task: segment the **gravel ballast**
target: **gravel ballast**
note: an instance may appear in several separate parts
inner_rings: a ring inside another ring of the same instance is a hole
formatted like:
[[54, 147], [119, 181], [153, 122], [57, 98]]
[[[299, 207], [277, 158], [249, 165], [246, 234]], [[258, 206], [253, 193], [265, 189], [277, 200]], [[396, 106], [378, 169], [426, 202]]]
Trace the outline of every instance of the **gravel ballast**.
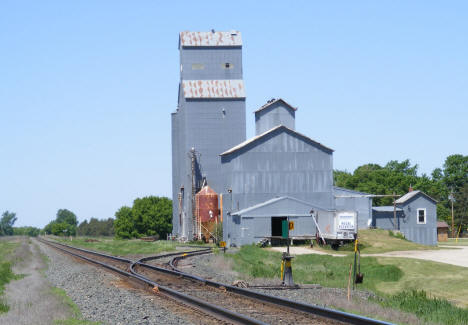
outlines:
[[49, 262], [45, 275], [52, 285], [65, 290], [67, 294], [80, 309], [84, 319], [91, 321], [95, 321], [105, 324], [193, 324], [163, 307], [155, 303], [161, 299], [139, 290], [134, 290], [124, 286], [120, 278], [115, 275], [85, 263], [80, 262], [55, 250], [44, 244], [37, 242], [43, 254], [48, 255]]

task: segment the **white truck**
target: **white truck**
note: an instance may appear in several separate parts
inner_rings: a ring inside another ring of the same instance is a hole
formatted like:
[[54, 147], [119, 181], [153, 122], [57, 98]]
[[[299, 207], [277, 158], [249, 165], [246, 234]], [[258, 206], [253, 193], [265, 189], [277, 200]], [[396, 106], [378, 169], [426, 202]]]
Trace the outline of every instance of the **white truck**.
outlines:
[[337, 212], [317, 213], [316, 216], [317, 223], [318, 225], [317, 234], [321, 239], [325, 240], [326, 244], [330, 244], [334, 249], [346, 242], [354, 241], [357, 233], [357, 211], [335, 211]]

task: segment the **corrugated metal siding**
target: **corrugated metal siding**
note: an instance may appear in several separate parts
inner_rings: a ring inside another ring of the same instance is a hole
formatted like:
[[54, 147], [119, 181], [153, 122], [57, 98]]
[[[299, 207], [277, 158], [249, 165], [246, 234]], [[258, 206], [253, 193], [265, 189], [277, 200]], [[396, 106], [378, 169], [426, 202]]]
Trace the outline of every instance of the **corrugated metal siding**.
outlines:
[[[426, 245], [437, 245], [437, 217], [436, 204], [422, 195], [419, 195], [398, 206], [404, 210], [405, 217], [401, 225], [401, 230], [405, 235], [406, 238], [415, 242]], [[417, 224], [417, 209], [424, 208], [426, 209], [426, 224]]]
[[290, 129], [295, 130], [295, 111], [291, 109], [286, 107], [282, 102], [277, 102], [269, 106], [264, 109], [260, 110], [255, 113], [256, 135], [262, 134], [263, 133], [278, 125], [284, 125]]
[[380, 211], [372, 210], [372, 226], [382, 229], [390, 230], [401, 229], [405, 217], [403, 211], [397, 211], [396, 226], [395, 225], [395, 220], [394, 216], [393, 211]]
[[223, 46], [242, 46], [242, 42], [241, 33], [238, 31], [232, 31], [224, 32], [226, 31], [208, 32], [200, 32], [184, 31], [180, 33], [180, 46], [217, 46], [215, 47]]
[[245, 98], [245, 90], [243, 80], [184, 80], [182, 83], [183, 92], [185, 98]]
[[[237, 80], [242, 79], [242, 49], [238, 48], [232, 48], [228, 49], [224, 48], [184, 48], [181, 52], [180, 56], [181, 72], [181, 80]], [[203, 69], [193, 69], [193, 65], [197, 66], [202, 65]], [[226, 70], [225, 66], [226, 62], [230, 64], [230, 68]]]
[[[337, 197], [335, 200], [336, 209], [346, 211], [358, 211], [358, 229], [364, 229], [368, 228], [368, 224], [369, 220], [372, 220], [372, 198], [365, 197], [347, 198], [341, 198]], [[334, 187], [334, 194], [340, 196], [353, 195], [354, 192], [357, 197], [359, 194], [359, 192], [349, 190], [345, 190], [338, 188]]]
[[[422, 195], [414, 197], [403, 204], [397, 206], [404, 211], [397, 211], [397, 225], [400, 230], [408, 240], [425, 245], [437, 245], [437, 217], [436, 204]], [[390, 211], [386, 212], [373, 210], [373, 226], [383, 229], [393, 230], [395, 229], [393, 212]], [[417, 224], [417, 209], [424, 208], [426, 209], [426, 224]]]
[[[179, 169], [178, 162], [179, 160], [177, 156], [177, 148], [179, 147], [178, 140], [178, 134], [179, 130], [178, 125], [178, 118], [177, 113], [171, 113], [171, 125], [172, 133], [171, 131], [172, 149], [172, 197], [177, 199], [179, 190], [178, 182], [179, 178]], [[172, 200], [173, 214], [172, 222], [173, 226], [173, 233], [178, 233], [179, 231], [178, 203], [178, 200]]]
[[[173, 205], [175, 209], [173, 215], [173, 233], [179, 236], [192, 239], [191, 165], [189, 153], [192, 146], [196, 150], [202, 174], [206, 175], [208, 184], [218, 193], [226, 192], [223, 187], [225, 175], [221, 172], [220, 153], [245, 140], [245, 98], [233, 98], [215, 99], [205, 98], [187, 99], [183, 92], [183, 83], [187, 81], [185, 77], [189, 74], [191, 79], [201, 80], [207, 77], [206, 70], [194, 70], [185, 75], [186, 68], [181, 73], [181, 85], [179, 89], [179, 108], [174, 117], [173, 130], [173, 166], [177, 171], [173, 172], [173, 201], [177, 203]], [[181, 47], [180, 52], [181, 62], [204, 62], [209, 63], [215, 61], [224, 62], [226, 58], [234, 60], [234, 67], [236, 79], [242, 79], [241, 52], [238, 48], [227, 49], [207, 48], [194, 49]], [[182, 185], [186, 191], [183, 200], [183, 208], [185, 229], [183, 231], [176, 226], [179, 222], [178, 218], [178, 201], [177, 194]], [[227, 79], [232, 76], [232, 71], [227, 72], [220, 65], [211, 67], [207, 64], [210, 79]]]
[[239, 204], [240, 209], [249, 207], [277, 196], [290, 196], [329, 209], [334, 208], [334, 201], [332, 197], [332, 186], [333, 182], [332, 169], [332, 154], [324, 151], [304, 141], [300, 137], [296, 137], [286, 132], [281, 132], [277, 134], [269, 134], [263, 139], [250, 145], [244, 149], [233, 153], [227, 157], [222, 156], [223, 171], [228, 177], [226, 187], [232, 189], [236, 201], [235, 205]]

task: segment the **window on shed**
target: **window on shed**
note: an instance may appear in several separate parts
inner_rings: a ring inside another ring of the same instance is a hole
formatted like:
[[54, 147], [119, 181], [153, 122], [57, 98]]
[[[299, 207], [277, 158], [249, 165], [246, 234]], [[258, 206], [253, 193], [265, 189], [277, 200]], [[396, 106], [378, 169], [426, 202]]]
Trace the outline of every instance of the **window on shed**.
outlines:
[[426, 222], [426, 209], [417, 209], [417, 223], [420, 224], [425, 224]]
[[205, 68], [204, 64], [198, 63], [193, 63], [192, 66], [192, 70], [203, 70]]

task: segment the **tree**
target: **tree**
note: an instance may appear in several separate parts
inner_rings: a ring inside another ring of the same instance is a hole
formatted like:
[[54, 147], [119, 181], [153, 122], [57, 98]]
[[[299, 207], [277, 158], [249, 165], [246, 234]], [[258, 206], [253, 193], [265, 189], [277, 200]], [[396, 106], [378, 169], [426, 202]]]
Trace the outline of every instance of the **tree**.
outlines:
[[16, 221], [17, 220], [16, 213], [7, 211], [6, 211], [2, 214], [2, 218], [0, 220], [0, 236], [9, 235], [13, 235], [13, 225]]
[[150, 197], [139, 198], [135, 199], [131, 208], [125, 206], [119, 209], [116, 213], [116, 218], [114, 223], [115, 235], [119, 238], [135, 238], [143, 236], [158, 236], [163, 239], [172, 230], [172, 201], [165, 197], [148, 196]]
[[461, 188], [456, 192], [455, 197], [455, 202], [454, 207], [455, 211], [455, 223], [458, 225], [463, 225], [461, 226], [468, 224], [468, 183], [465, 183], [462, 188]]
[[46, 233], [60, 236], [67, 235], [76, 235], [76, 228], [78, 223], [76, 215], [72, 212], [66, 209], [58, 209], [55, 220], [50, 222], [44, 229]]
[[100, 220], [96, 218], [91, 218], [89, 222], [86, 220], [80, 223], [77, 229], [77, 235], [84, 236], [110, 236], [114, 235], [114, 230], [113, 226], [114, 222], [114, 219], [110, 218], [106, 220]]
[[23, 227], [13, 227], [13, 234], [15, 235], [22, 236], [26, 236], [35, 237], [39, 235], [40, 231], [40, 229], [35, 227], [27, 226]]
[[75, 214], [72, 212], [66, 209], [59, 209], [56, 216], [56, 220], [55, 221], [59, 223], [66, 223], [72, 226], [75, 226], [75, 228], [78, 224], [77, 218]]
[[138, 237], [138, 233], [135, 228], [132, 215], [132, 209], [126, 206], [122, 206], [116, 213], [115, 216], [116, 218], [114, 224], [115, 233], [116, 237], [121, 238], [128, 239], [134, 237]]
[[172, 229], [171, 218], [172, 220], [172, 203], [170, 199], [163, 197], [148, 196], [150, 197], [139, 198], [135, 199], [132, 209], [132, 214], [137, 232], [141, 235], [147, 236], [158, 235], [162, 238], [166, 236]]

